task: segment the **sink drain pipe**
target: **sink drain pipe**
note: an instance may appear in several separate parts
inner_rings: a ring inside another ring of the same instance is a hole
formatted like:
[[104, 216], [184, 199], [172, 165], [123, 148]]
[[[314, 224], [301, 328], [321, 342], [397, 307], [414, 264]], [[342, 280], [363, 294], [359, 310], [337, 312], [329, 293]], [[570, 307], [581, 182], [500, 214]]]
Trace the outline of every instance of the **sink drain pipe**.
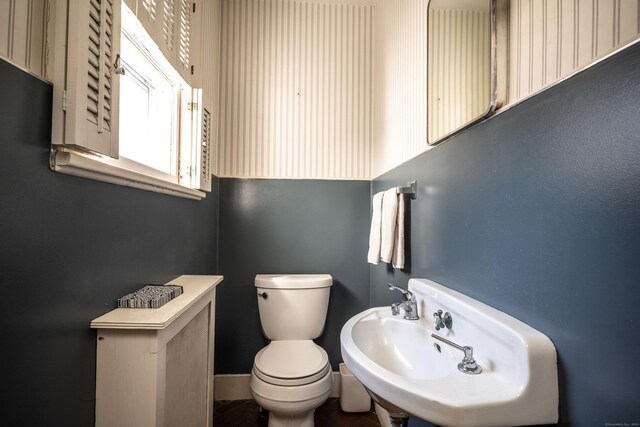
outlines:
[[390, 415], [389, 417], [390, 421], [390, 425], [394, 427], [408, 427], [408, 423], [409, 417], [395, 416]]

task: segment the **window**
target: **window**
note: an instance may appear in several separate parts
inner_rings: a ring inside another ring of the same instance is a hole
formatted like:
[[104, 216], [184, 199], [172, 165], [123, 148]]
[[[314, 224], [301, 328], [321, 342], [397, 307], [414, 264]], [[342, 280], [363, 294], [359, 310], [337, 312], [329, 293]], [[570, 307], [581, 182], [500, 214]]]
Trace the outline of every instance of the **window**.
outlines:
[[180, 137], [179, 132], [179, 110], [181, 89], [191, 89], [187, 84], [163, 57], [159, 50], [148, 37], [140, 37], [141, 30], [133, 13], [123, 4], [121, 44], [121, 62], [124, 72], [120, 80], [120, 114], [119, 147], [120, 156], [140, 163], [177, 177], [178, 173], [177, 167]]
[[57, 171], [124, 185], [199, 199], [211, 188], [209, 149], [211, 134], [211, 107], [203, 103], [201, 90], [191, 87], [201, 84], [202, 69], [194, 77], [193, 70], [199, 68], [203, 49], [212, 47], [200, 41], [203, 15], [196, 2], [178, 0], [61, 0], [56, 3], [55, 16], [54, 104], [51, 167]]

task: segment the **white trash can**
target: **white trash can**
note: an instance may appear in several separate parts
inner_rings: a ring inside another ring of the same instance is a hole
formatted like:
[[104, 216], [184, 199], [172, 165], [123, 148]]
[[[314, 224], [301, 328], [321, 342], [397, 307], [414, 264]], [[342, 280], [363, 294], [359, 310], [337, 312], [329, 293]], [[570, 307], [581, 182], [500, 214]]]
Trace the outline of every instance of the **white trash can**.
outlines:
[[371, 397], [360, 382], [356, 379], [345, 364], [341, 363], [339, 366], [340, 372], [340, 395], [339, 400], [342, 411], [350, 413], [357, 412], [368, 412], [371, 408]]

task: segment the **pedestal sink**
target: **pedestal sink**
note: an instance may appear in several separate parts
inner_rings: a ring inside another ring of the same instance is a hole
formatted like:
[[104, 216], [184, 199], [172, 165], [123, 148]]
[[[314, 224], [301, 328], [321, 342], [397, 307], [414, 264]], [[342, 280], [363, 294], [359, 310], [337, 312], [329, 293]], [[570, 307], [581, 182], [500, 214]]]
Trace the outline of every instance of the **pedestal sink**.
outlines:
[[[409, 289], [417, 300], [420, 320], [405, 320], [402, 315], [393, 316], [389, 307], [372, 308], [356, 315], [345, 324], [341, 332], [341, 346], [343, 359], [349, 368], [377, 402], [393, 416], [415, 416], [442, 426], [477, 426], [498, 427], [557, 423], [558, 417], [558, 392], [556, 351], [550, 340], [540, 332], [508, 315], [469, 297], [426, 279], [410, 279]], [[482, 372], [475, 376], [457, 369], [464, 355], [462, 351], [434, 338], [433, 333], [456, 345], [473, 347], [473, 355]], [[451, 315], [451, 328], [443, 327], [437, 331], [433, 314], [440, 310]]]

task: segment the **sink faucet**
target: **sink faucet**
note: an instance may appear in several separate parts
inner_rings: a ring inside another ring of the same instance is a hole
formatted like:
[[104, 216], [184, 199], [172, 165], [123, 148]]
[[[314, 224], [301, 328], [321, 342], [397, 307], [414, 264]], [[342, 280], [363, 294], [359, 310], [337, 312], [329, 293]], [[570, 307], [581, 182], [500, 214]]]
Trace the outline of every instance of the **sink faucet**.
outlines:
[[400, 307], [404, 310], [404, 318], [408, 320], [418, 320], [419, 318], [418, 314], [417, 303], [413, 293], [407, 290], [398, 287], [388, 283], [389, 290], [397, 290], [401, 292], [403, 300], [402, 302], [395, 303], [391, 305], [392, 314], [395, 316], [399, 314]]

